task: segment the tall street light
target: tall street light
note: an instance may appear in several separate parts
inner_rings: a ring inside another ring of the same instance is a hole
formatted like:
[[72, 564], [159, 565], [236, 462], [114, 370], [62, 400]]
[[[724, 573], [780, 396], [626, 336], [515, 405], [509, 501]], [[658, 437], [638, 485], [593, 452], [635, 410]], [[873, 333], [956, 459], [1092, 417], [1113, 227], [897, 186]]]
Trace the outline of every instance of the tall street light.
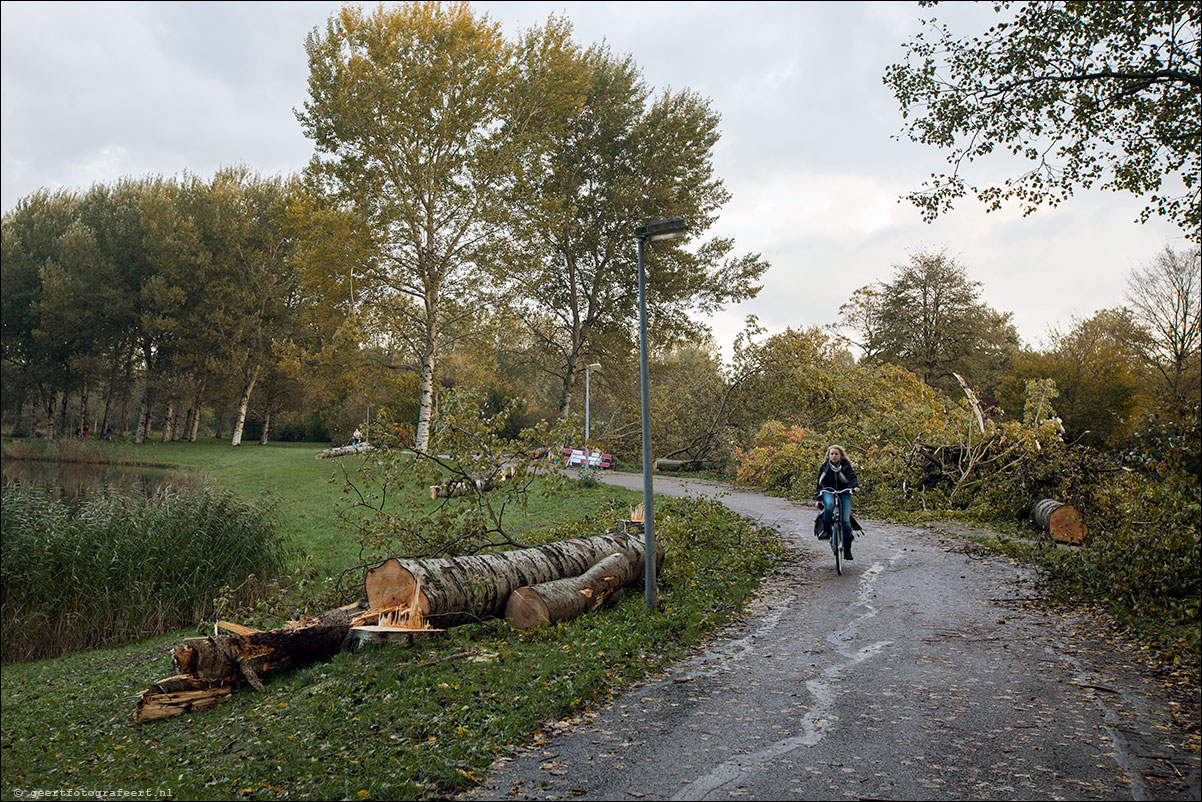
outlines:
[[589, 413], [590, 403], [590, 371], [601, 367], [600, 363], [593, 363], [585, 366], [586, 376], [586, 409], [585, 432], [585, 444], [586, 448], [585, 467], [591, 467], [590, 423]]
[[646, 612], [650, 613], [656, 608], [654, 517], [652, 495], [652, 479], [649, 404], [649, 387], [647, 350], [644, 251], [648, 243], [665, 242], [684, 238], [689, 228], [681, 218], [669, 218], [648, 223], [637, 228], [635, 233], [638, 241], [638, 284], [642, 439], [644, 499], [645, 593]]

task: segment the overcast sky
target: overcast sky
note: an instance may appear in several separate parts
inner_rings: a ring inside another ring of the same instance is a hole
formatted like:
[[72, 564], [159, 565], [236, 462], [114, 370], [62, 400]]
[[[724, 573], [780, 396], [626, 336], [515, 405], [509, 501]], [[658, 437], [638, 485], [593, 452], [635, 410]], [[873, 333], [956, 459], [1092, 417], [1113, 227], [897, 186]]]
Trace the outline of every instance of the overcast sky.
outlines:
[[[924, 223], [915, 207], [897, 199], [944, 166], [943, 153], [894, 139], [903, 125], [896, 101], [881, 80], [887, 65], [901, 60], [903, 43], [932, 15], [964, 34], [984, 31], [993, 16], [990, 5], [959, 3], [930, 10], [911, 2], [720, 2], [474, 2], [514, 34], [558, 14], [568, 17], [582, 46], [605, 40], [616, 53], [631, 53], [655, 90], [689, 88], [711, 99], [723, 119], [715, 167], [734, 195], [713, 232], [735, 237], [737, 252], [759, 252], [771, 265], [758, 299], [729, 308], [709, 322], [724, 350], [751, 313], [770, 331], [830, 323], [855, 288], [886, 278], [916, 250], [946, 249], [982, 284], [982, 299], [999, 310], [1011, 312], [1024, 342], [1038, 345], [1052, 327], [1122, 303], [1126, 272], [1149, 262], [1163, 247], [1186, 248], [1178, 229], [1164, 221], [1136, 222], [1143, 203], [1127, 194], [1082, 192], [1065, 205], [1024, 218], [1014, 209], [986, 214], [971, 200], [933, 224]], [[293, 114], [305, 101], [307, 70], [303, 39], [341, 5], [327, 2], [217, 3], [2, 3], [2, 197], [4, 212], [38, 188], [81, 187], [149, 174], [209, 176], [222, 165], [245, 164], [265, 174], [298, 172], [313, 152]], [[1009, 164], [975, 165], [971, 178], [1002, 176]]]

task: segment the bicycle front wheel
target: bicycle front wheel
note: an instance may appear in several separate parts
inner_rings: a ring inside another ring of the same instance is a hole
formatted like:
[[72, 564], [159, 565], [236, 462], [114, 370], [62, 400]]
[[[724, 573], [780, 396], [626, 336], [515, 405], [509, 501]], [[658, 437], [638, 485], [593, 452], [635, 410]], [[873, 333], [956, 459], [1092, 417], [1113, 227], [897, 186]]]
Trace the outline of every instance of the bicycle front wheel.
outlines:
[[841, 562], [843, 550], [842, 545], [843, 537], [840, 526], [836, 522], [835, 530], [832, 534], [831, 542], [835, 560], [837, 574], [841, 576]]

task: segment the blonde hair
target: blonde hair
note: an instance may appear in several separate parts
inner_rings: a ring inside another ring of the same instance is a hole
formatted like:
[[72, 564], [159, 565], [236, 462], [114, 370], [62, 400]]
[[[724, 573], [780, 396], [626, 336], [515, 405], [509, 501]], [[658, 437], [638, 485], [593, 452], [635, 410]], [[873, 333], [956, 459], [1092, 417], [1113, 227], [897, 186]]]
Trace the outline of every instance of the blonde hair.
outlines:
[[828, 460], [829, 458], [829, 451], [832, 449], [837, 449], [840, 453], [840, 460], [846, 462], [851, 463], [848, 457], [845, 449], [841, 446], [837, 444], [833, 444], [828, 446], [827, 450]]

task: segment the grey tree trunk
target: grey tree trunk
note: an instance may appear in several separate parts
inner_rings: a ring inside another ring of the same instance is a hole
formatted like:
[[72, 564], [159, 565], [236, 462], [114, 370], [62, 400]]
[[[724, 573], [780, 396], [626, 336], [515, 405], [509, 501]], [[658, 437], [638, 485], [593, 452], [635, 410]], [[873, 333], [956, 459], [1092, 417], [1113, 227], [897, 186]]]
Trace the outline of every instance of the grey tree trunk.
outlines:
[[141, 444], [149, 434], [149, 427], [152, 411], [152, 406], [148, 396], [149, 390], [144, 390], [139, 409], [137, 429], [135, 436], [135, 443]]
[[[605, 557], [617, 553], [624, 554], [642, 574], [644, 543], [640, 534], [617, 534], [557, 542], [534, 548], [462, 557], [424, 560], [400, 560], [393, 558], [368, 571], [365, 578], [365, 588], [369, 606], [373, 609], [412, 607], [432, 626], [442, 627], [502, 616], [511, 593], [519, 588], [582, 574]], [[657, 544], [657, 567], [662, 561], [662, 546]]]
[[196, 442], [198, 436], [199, 424], [201, 413], [201, 401], [204, 388], [202, 384], [197, 390], [193, 405], [193, 414], [189, 436], [189, 442]]
[[45, 405], [47, 416], [47, 439], [53, 440], [55, 436], [55, 416], [57, 395], [53, 392], [46, 394]]
[[515, 629], [526, 629], [542, 624], [568, 620], [586, 612], [597, 610], [618, 598], [622, 589], [642, 576], [643, 570], [641, 563], [633, 563], [626, 554], [618, 552], [603, 559], [579, 576], [566, 577], [537, 585], [519, 588], [512, 592], [506, 605], [505, 616]]
[[81, 436], [86, 431], [88, 422], [87, 418], [88, 398], [88, 383], [86, 378], [81, 387], [80, 429]]
[[244, 381], [235, 424], [231, 445], [236, 446], [240, 445], [251, 394], [259, 373], [260, 363], [256, 361], [253, 368], [248, 374], [244, 371]]
[[167, 407], [163, 423], [163, 429], [161, 440], [163, 443], [170, 442], [173, 423], [173, 418], [175, 411], [175, 401], [173, 398], [168, 400]]

